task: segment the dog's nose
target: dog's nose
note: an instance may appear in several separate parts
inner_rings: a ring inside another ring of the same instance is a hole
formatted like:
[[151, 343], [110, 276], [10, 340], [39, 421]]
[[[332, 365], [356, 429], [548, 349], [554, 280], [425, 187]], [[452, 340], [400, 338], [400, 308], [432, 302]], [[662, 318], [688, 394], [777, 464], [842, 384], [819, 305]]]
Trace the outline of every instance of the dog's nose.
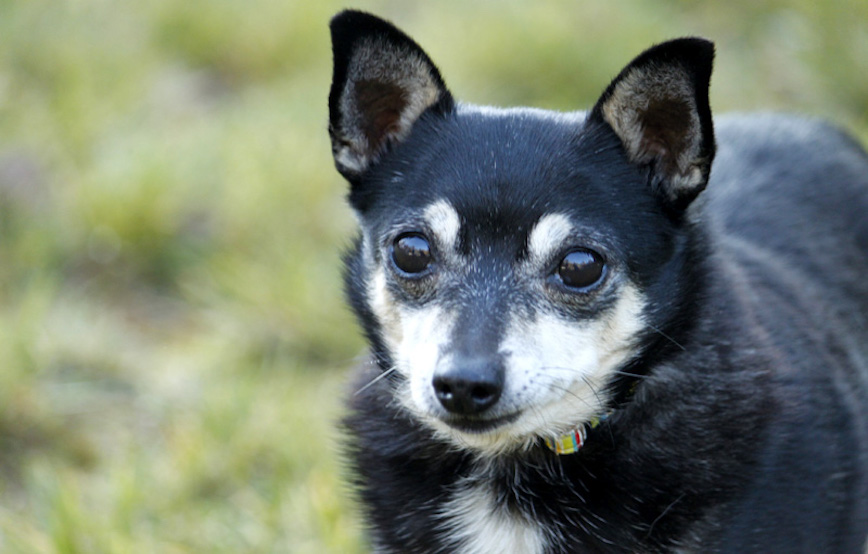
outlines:
[[456, 364], [456, 368], [447, 372], [435, 376], [432, 383], [436, 396], [443, 407], [451, 413], [458, 415], [477, 415], [492, 407], [499, 399], [503, 390], [504, 378], [504, 372], [501, 363], [476, 360], [465, 360], [464, 363]]

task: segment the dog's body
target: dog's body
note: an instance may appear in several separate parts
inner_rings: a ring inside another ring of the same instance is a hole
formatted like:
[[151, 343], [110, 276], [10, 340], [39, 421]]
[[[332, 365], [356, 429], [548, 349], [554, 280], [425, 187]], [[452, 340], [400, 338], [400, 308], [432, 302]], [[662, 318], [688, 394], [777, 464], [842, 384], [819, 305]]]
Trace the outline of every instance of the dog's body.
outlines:
[[[336, 73], [330, 99], [331, 132], [337, 166], [351, 183], [350, 201], [359, 216], [363, 234], [347, 258], [346, 287], [372, 346], [373, 360], [360, 371], [348, 419], [353, 465], [377, 552], [551, 553], [580, 552], [864, 552], [868, 533], [868, 202], [868, 157], [849, 137], [820, 123], [781, 116], [735, 117], [717, 122], [717, 157], [706, 96], [713, 52], [708, 42], [687, 38], [657, 46], [630, 63], [588, 114], [558, 114], [530, 109], [504, 110], [456, 105], [431, 61], [414, 42], [385, 22], [359, 12], [345, 12], [332, 21]], [[555, 454], [564, 437], [573, 437], [575, 453]]]

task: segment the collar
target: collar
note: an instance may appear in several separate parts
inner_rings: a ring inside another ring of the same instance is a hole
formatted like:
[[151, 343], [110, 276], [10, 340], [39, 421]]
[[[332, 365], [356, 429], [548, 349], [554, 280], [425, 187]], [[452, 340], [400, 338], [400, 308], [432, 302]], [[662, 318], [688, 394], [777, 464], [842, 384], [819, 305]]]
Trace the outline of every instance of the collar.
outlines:
[[565, 434], [561, 435], [555, 439], [545, 438], [545, 443], [547, 447], [558, 455], [566, 455], [578, 452], [586, 442], [588, 430], [597, 428], [601, 423], [606, 421], [614, 412], [617, 407], [622, 405], [632, 399], [640, 382], [644, 378], [644, 374], [622, 371], [620, 375], [626, 381], [621, 393], [616, 399], [615, 404], [609, 411], [582, 424]]
[[599, 426], [603, 422], [607, 420], [612, 412], [609, 412], [598, 417], [596, 417], [565, 434], [561, 435], [555, 440], [546, 438], [545, 442], [549, 449], [559, 455], [565, 455], [572, 454], [579, 451], [586, 441], [588, 429], [593, 429]]

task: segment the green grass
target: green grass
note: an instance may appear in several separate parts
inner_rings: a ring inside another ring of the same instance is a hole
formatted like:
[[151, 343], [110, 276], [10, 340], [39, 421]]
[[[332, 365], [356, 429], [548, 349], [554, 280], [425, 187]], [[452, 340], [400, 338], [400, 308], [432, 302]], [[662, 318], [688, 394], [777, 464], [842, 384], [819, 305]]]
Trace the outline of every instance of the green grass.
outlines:
[[[364, 347], [340, 292], [339, 254], [353, 235], [353, 220], [343, 201], [344, 184], [333, 170], [326, 130], [326, 100], [331, 72], [327, 20], [343, 5], [335, 2], [194, 0], [133, 2], [16, 0], [0, 3], [0, 551], [17, 553], [362, 552], [366, 547], [343, 475], [337, 419], [347, 370]], [[623, 64], [651, 42], [688, 34], [708, 35], [719, 43], [712, 99], [716, 111], [775, 108], [827, 116], [868, 139], [868, 5], [863, 0], [713, 3], [678, 0], [577, 3], [564, 1], [399, 3], [382, 0], [361, 5], [396, 21], [426, 47], [458, 97], [487, 104], [528, 104], [559, 109], [586, 108]]]

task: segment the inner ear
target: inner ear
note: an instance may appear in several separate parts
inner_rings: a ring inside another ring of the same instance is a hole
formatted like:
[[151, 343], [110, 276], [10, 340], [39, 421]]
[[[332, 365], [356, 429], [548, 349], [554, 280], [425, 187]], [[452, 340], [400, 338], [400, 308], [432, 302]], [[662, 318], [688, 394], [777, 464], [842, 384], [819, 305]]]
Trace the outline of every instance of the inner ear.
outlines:
[[404, 90], [398, 86], [390, 83], [370, 80], [356, 82], [355, 93], [356, 106], [362, 119], [359, 124], [369, 144], [375, 144], [387, 136], [397, 136], [400, 132], [400, 119], [407, 106], [407, 98]]
[[668, 206], [680, 210], [685, 208], [706, 186], [715, 149], [708, 91], [713, 59], [713, 44], [701, 39], [679, 39], [653, 47], [632, 61], [610, 85], [593, 110], [590, 121], [603, 121], [611, 127], [620, 139], [631, 162], [648, 169], [651, 185]]
[[679, 154], [687, 162], [695, 143], [695, 130], [699, 127], [695, 115], [696, 111], [688, 99], [674, 97], [652, 100], [647, 109], [638, 111], [638, 124], [644, 130], [640, 134], [640, 144], [636, 145], [639, 157], [645, 160], [659, 159], [667, 166], [663, 169], [668, 173], [678, 172], [683, 164], [679, 163]]

